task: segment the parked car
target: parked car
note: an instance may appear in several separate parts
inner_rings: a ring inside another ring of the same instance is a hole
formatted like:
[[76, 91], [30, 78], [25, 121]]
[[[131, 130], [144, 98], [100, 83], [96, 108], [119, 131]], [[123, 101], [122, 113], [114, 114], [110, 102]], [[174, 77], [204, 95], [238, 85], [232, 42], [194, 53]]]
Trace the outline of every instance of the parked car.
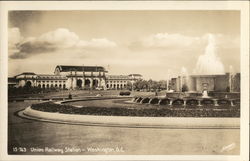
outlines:
[[119, 94], [119, 95], [124, 96], [128, 96], [132, 93], [129, 91], [121, 91]]

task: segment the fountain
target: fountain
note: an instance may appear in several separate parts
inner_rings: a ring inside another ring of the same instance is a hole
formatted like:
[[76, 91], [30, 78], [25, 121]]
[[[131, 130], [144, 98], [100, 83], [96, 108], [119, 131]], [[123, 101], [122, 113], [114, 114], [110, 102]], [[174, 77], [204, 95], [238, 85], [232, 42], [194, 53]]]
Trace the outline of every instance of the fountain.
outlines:
[[[198, 86], [193, 84], [193, 77], [189, 73], [186, 67], [183, 66], [180, 71], [180, 75], [176, 82], [177, 87], [176, 88], [176, 92], [169, 90], [164, 98], [161, 98], [154, 96], [149, 99], [145, 97], [140, 98], [139, 101], [142, 104], [152, 104], [173, 106], [176, 105], [182, 107], [182, 106], [186, 107], [190, 106], [192, 107], [196, 106], [211, 107], [221, 106], [225, 105], [233, 107], [236, 103], [238, 98], [232, 98], [227, 95], [227, 93], [222, 93], [223, 98], [217, 95], [216, 96], [216, 92], [212, 92], [208, 96], [208, 90], [214, 91], [208, 87], [210, 86], [203, 86], [202, 83], [207, 84], [212, 83], [202, 78], [199, 82], [199, 88], [195, 88]], [[207, 34], [207, 45], [204, 54], [200, 55], [197, 61], [197, 63], [193, 74], [198, 77], [202, 76], [206, 77], [210, 75], [224, 75], [225, 73], [223, 64], [217, 54], [217, 48], [216, 37], [212, 34]], [[230, 72], [229, 85], [231, 90], [233, 85], [232, 77], [234, 76], [233, 68], [234, 67], [230, 66]], [[170, 69], [166, 72], [169, 78]], [[197, 91], [202, 91], [202, 94]], [[138, 98], [137, 101], [133, 101], [138, 103]], [[197, 78], [194, 80], [197, 81]]]
[[206, 91], [205, 89], [202, 93], [202, 98], [210, 98], [208, 95], [207, 89]]

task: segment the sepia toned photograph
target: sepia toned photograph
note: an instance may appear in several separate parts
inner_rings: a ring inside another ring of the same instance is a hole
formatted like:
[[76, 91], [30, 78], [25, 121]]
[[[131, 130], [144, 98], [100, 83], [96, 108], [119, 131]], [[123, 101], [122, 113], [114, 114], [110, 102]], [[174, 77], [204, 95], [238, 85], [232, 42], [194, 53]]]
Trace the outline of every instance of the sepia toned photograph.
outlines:
[[187, 155], [212, 156], [240, 156], [242, 151], [241, 131], [242, 111], [249, 107], [242, 103], [242, 91], [245, 87], [242, 82], [243, 76], [242, 72], [241, 11], [237, 10], [133, 10], [94, 9], [90, 10], [41, 10], [37, 9], [21, 10], [8, 10], [7, 18], [8, 32], [7, 51], [7, 83], [7, 155], [12, 156], [42, 156], [69, 155], [94, 156], [162, 155], [183, 156]]

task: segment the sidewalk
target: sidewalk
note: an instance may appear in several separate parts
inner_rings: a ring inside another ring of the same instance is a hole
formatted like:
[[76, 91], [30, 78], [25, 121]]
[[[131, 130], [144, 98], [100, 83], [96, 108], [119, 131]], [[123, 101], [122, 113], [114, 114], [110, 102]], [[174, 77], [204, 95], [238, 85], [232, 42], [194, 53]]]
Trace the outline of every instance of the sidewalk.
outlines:
[[105, 116], [83, 115], [77, 115], [69, 114], [53, 113], [45, 112], [34, 110], [29, 107], [28, 106], [25, 110], [20, 112], [19, 115], [27, 118], [32, 119], [43, 121], [55, 122], [60, 123], [78, 124], [91, 125], [110, 126], [133, 127], [139, 127], [162, 128], [208, 128], [225, 129], [229, 129], [233, 128], [238, 129], [240, 128], [240, 118], [202, 118], [180, 117], [139, 117], [117, 116]]

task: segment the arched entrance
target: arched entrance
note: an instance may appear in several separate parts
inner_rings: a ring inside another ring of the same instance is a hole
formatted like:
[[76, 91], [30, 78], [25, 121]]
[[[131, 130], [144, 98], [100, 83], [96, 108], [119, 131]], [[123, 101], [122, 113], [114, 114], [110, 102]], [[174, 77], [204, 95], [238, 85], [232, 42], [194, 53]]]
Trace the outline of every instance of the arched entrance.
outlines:
[[93, 82], [93, 87], [97, 87], [98, 85], [98, 80], [94, 79]]
[[80, 88], [82, 87], [82, 81], [83, 80], [79, 79], [77, 81], [77, 87]]
[[27, 81], [25, 85], [25, 87], [30, 88], [32, 84], [31, 81]]
[[90, 87], [90, 81], [91, 80], [87, 79], [85, 81], [85, 87]]

